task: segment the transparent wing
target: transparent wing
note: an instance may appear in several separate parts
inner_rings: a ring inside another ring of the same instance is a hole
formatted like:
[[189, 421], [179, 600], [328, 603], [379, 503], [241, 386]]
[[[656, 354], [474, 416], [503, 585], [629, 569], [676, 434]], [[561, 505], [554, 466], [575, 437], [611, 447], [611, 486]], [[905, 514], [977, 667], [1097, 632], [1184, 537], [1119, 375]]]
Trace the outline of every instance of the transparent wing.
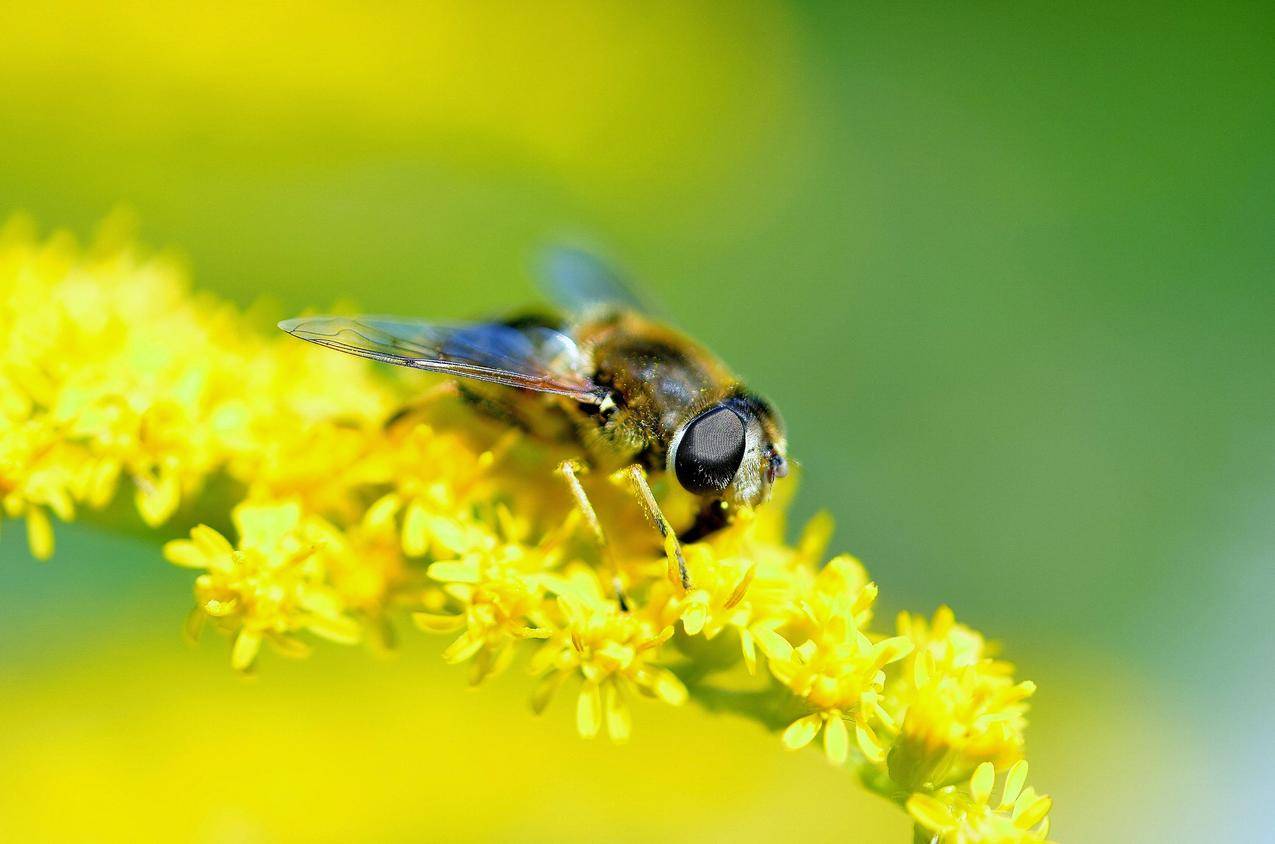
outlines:
[[594, 253], [573, 247], [555, 247], [545, 251], [540, 260], [539, 272], [545, 291], [554, 302], [569, 312], [578, 313], [601, 304], [647, 313], [651, 312], [648, 304], [632, 290], [621, 273]]
[[318, 316], [284, 320], [278, 327], [296, 337], [337, 350], [391, 364], [566, 396], [581, 402], [599, 404], [608, 392], [594, 384], [583, 370], [585, 361], [574, 341], [565, 334], [540, 325], [514, 327], [498, 323], [478, 323], [463, 325], [442, 325], [422, 321], [378, 316]]

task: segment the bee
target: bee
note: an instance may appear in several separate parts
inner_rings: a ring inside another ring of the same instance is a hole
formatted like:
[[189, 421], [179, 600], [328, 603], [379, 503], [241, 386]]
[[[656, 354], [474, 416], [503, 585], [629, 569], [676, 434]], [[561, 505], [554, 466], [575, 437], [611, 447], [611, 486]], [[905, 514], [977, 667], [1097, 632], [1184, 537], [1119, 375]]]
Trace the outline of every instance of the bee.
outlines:
[[[329, 348], [390, 364], [454, 376], [460, 389], [477, 407], [538, 437], [570, 445], [579, 455], [557, 466], [604, 555], [611, 563], [617, 599], [628, 608], [603, 527], [578, 476], [589, 468], [625, 477], [648, 520], [660, 534], [672, 579], [686, 589], [692, 588], [680, 542], [699, 540], [731, 523], [742, 508], [754, 508], [769, 500], [775, 481], [788, 475], [787, 444], [782, 419], [769, 403], [746, 388], [714, 354], [682, 333], [655, 320], [615, 272], [586, 252], [560, 249], [549, 256], [547, 272], [558, 310], [529, 312], [506, 319], [466, 324], [449, 324], [382, 316], [315, 316], [284, 320], [278, 326], [291, 335]], [[669, 477], [698, 500], [698, 515], [680, 537], [667, 520], [651, 490], [652, 478]]]

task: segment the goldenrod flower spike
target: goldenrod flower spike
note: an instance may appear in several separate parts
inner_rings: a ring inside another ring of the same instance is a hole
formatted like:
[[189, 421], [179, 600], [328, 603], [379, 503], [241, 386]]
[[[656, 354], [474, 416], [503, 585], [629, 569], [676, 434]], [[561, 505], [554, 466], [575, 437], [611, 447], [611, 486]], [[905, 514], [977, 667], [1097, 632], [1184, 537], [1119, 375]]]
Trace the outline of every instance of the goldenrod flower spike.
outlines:
[[[1014, 680], [1012, 666], [993, 657], [984, 638], [942, 607], [930, 618], [901, 613], [891, 636], [875, 625], [876, 586], [858, 561], [843, 554], [821, 565], [832, 527], [826, 515], [811, 520], [794, 546], [784, 542], [787, 487], [773, 503], [684, 551], [692, 588], [667, 577], [664, 549], [643, 544], [649, 535], [632, 503], [607, 507], [613, 559], [605, 560], [552, 468], [572, 459], [477, 416], [452, 396], [354, 358], [326, 355], [260, 326], [209, 297], [193, 295], [175, 265], [126, 245], [82, 251], [63, 235], [40, 243], [25, 225], [13, 222], [0, 236], [0, 513], [26, 522], [32, 555], [44, 560], [53, 552], [53, 524], [128, 495], [147, 526], [181, 519], [190, 536], [164, 545], [166, 559], [195, 573], [191, 633], [208, 623], [229, 637], [231, 666], [244, 672], [259, 666], [263, 645], [289, 657], [304, 656], [315, 639], [390, 647], [396, 621], [408, 614], [422, 631], [448, 636], [443, 659], [468, 665], [473, 684], [508, 669], [518, 651], [529, 652], [532, 709], [543, 712], [557, 695], [567, 697], [580, 735], [630, 741], [635, 694], [678, 706], [690, 699], [755, 719], [780, 733], [783, 748], [818, 746], [829, 763], [855, 768], [856, 781], [907, 808], [919, 840], [950, 842], [1044, 841], [1052, 801], [1026, 785], [1023, 736], [1033, 683]], [[227, 514], [204, 491], [213, 480], [242, 494]], [[620, 607], [612, 582], [623, 583], [629, 607]], [[198, 522], [234, 525], [233, 536]]]

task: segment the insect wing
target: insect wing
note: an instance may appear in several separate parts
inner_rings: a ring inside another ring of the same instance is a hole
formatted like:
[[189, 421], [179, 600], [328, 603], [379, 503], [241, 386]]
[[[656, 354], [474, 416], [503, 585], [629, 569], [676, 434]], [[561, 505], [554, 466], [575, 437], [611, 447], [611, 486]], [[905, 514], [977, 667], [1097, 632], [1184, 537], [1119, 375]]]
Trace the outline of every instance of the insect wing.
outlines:
[[336, 350], [392, 364], [542, 392], [561, 394], [581, 402], [599, 404], [607, 392], [595, 385], [583, 371], [583, 358], [575, 342], [565, 334], [543, 326], [514, 327], [498, 323], [447, 325], [389, 317], [369, 316], [348, 317], [318, 316], [284, 320], [278, 327], [297, 337]]
[[554, 302], [569, 312], [579, 313], [601, 305], [647, 313], [651, 312], [648, 304], [631, 289], [620, 272], [593, 253], [573, 247], [556, 247], [546, 251], [541, 258], [539, 270], [545, 291]]

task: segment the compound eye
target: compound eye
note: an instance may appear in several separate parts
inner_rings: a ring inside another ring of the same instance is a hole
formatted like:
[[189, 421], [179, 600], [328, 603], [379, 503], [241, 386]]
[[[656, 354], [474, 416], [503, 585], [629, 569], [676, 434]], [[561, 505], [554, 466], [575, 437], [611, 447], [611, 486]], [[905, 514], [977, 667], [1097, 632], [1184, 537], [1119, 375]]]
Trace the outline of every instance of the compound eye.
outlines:
[[698, 415], [688, 424], [678, 444], [673, 463], [674, 472], [681, 486], [692, 493], [701, 494], [712, 492], [721, 492], [727, 488], [738, 470], [745, 450], [745, 426], [741, 417], [729, 407], [719, 406]]

